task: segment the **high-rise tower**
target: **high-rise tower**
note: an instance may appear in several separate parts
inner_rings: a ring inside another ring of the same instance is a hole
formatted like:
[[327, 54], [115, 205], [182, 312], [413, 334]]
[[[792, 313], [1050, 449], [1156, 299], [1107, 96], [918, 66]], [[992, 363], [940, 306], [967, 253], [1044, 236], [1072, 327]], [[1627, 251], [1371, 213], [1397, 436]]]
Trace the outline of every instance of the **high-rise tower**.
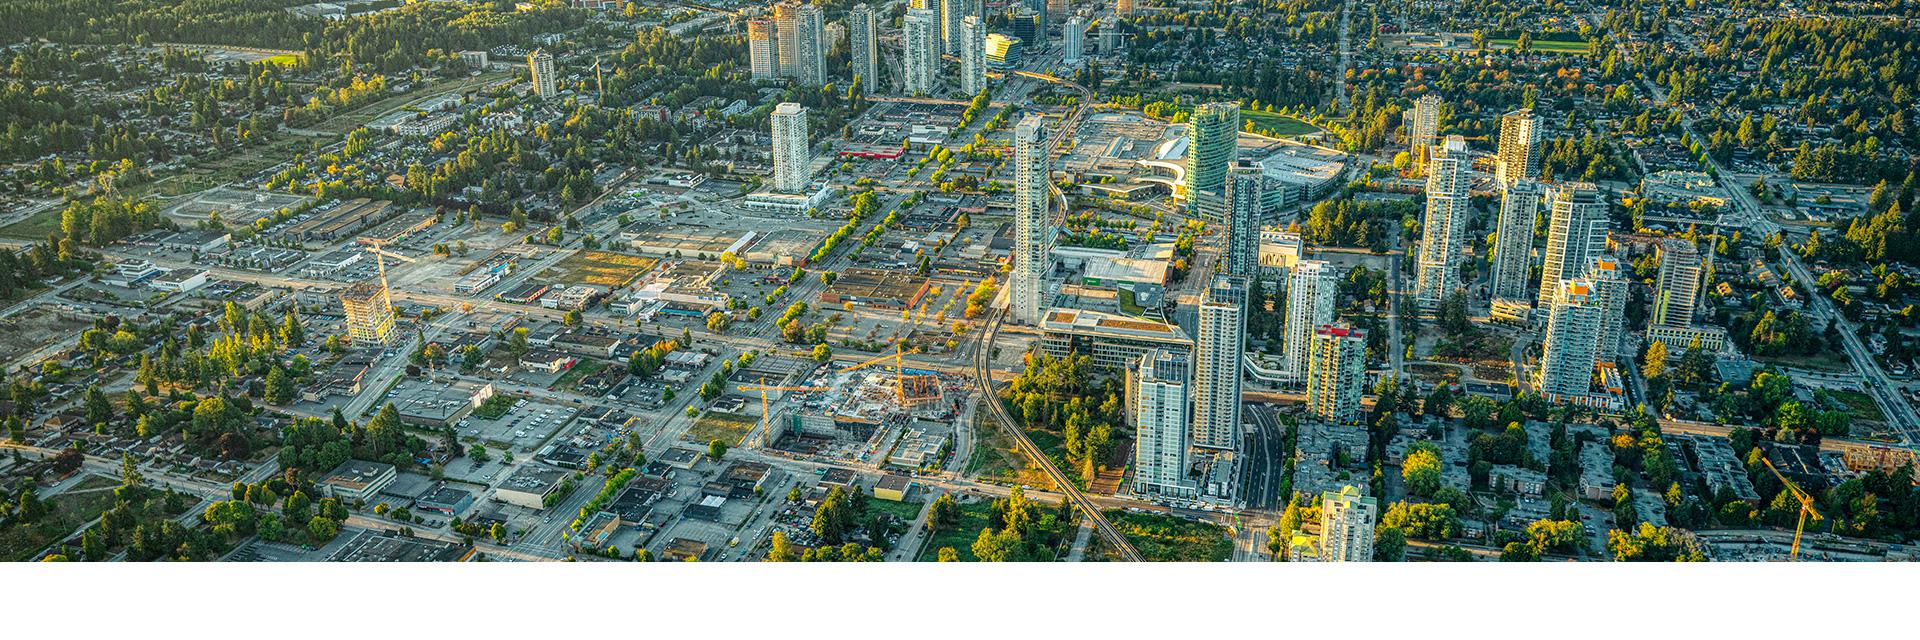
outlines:
[[865, 91], [870, 94], [883, 92], [879, 86], [879, 40], [876, 16], [870, 6], [863, 3], [855, 6], [849, 12], [847, 21], [848, 27], [851, 64], [851, 74], [857, 78]]
[[1543, 347], [1539, 384], [1541, 392], [1551, 400], [1583, 396], [1589, 393], [1596, 364], [1596, 353], [1605, 312], [1600, 301], [1596, 299], [1593, 282], [1581, 280], [1562, 280], [1551, 302], [1547, 331]]
[[1521, 180], [1503, 189], [1497, 226], [1496, 244], [1493, 259], [1491, 295], [1496, 299], [1517, 300], [1525, 307], [1530, 293], [1527, 286], [1532, 259], [1532, 244], [1542, 193], [1539, 183], [1529, 180]]
[[1511, 185], [1520, 180], [1537, 178], [1539, 174], [1540, 142], [1542, 120], [1530, 109], [1521, 109], [1502, 115], [1496, 161], [1496, 184], [1500, 186]]
[[903, 20], [903, 48], [904, 92], [911, 95], [929, 95], [935, 93], [940, 61], [939, 25], [937, 11], [930, 8], [909, 8]]
[[1577, 278], [1586, 267], [1591, 258], [1605, 251], [1608, 234], [1607, 205], [1594, 185], [1587, 183], [1566, 183], [1552, 190], [1549, 203], [1550, 213], [1539, 294], [1537, 298], [1538, 307], [1547, 307], [1558, 293], [1563, 280]]
[[550, 98], [557, 94], [557, 79], [555, 75], [555, 61], [553, 55], [541, 49], [537, 49], [528, 55], [528, 61], [532, 87], [535, 94], [542, 98]]
[[1322, 325], [1315, 330], [1311, 341], [1306, 384], [1308, 413], [1317, 420], [1336, 425], [1353, 425], [1363, 423], [1362, 402], [1366, 372], [1366, 334], [1363, 330], [1333, 325]]
[[1050, 154], [1040, 114], [1031, 113], [1015, 127], [1013, 149], [1015, 239], [1013, 251], [1010, 295], [1013, 317], [1018, 322], [1037, 326], [1041, 316], [1044, 293], [1043, 271], [1048, 261], [1049, 192]]
[[773, 80], [781, 77], [781, 67], [779, 62], [776, 39], [776, 30], [772, 21], [764, 18], [752, 18], [746, 21], [747, 27], [751, 77], [757, 81]]
[[1226, 194], [1229, 205], [1226, 209], [1225, 229], [1227, 233], [1224, 272], [1229, 275], [1250, 280], [1258, 275], [1259, 263], [1259, 243], [1265, 186], [1265, 176], [1257, 167], [1235, 167], [1230, 173], [1226, 188]]
[[1193, 497], [1195, 486], [1186, 479], [1189, 432], [1191, 428], [1188, 383], [1191, 371], [1188, 360], [1184, 356], [1168, 350], [1154, 349], [1144, 354], [1136, 370], [1130, 372], [1128, 388], [1129, 416], [1133, 419], [1136, 432], [1134, 458], [1134, 492], [1139, 494]]
[[810, 181], [810, 158], [808, 136], [807, 108], [797, 103], [778, 104], [770, 115], [775, 190], [789, 193], [800, 193], [805, 191]]
[[961, 78], [962, 91], [970, 96], [977, 95], [986, 89], [987, 72], [986, 47], [987, 30], [985, 22], [978, 16], [968, 16], [961, 20], [961, 26], [955, 34], [955, 41], [958, 46], [961, 65]]
[[1232, 451], [1238, 451], [1240, 445], [1241, 379], [1245, 332], [1245, 304], [1247, 292], [1245, 282], [1229, 276], [1216, 276], [1199, 304], [1194, 369], [1194, 446]]
[[1438, 138], [1440, 111], [1443, 103], [1437, 95], [1427, 94], [1414, 101], [1413, 107], [1404, 115], [1404, 125], [1408, 133], [1408, 140], [1413, 163], [1416, 167], [1423, 167]]
[[1464, 139], [1459, 136], [1448, 136], [1441, 146], [1434, 147], [1430, 154], [1426, 187], [1426, 210], [1422, 229], [1415, 295], [1415, 301], [1421, 309], [1430, 311], [1438, 308], [1443, 299], [1458, 288], [1458, 266], [1463, 254], [1466, 227], [1468, 223], [1470, 160]]
[[1659, 269], [1649, 325], [1653, 327], [1684, 329], [1691, 326], [1700, 294], [1701, 283], [1703, 279], [1701, 254], [1693, 242], [1677, 238], [1668, 238], [1658, 245]]
[[773, 7], [777, 34], [776, 41], [782, 75], [816, 87], [826, 84], [825, 54], [826, 50], [823, 12], [818, 5], [795, 2], [784, 2]]
[[1314, 333], [1318, 328], [1335, 321], [1339, 277], [1332, 264], [1317, 260], [1302, 260], [1289, 271], [1286, 316], [1283, 331], [1282, 357], [1286, 370], [1296, 381], [1304, 379], [1309, 371], [1311, 343]]
[[1228, 174], [1237, 161], [1237, 141], [1240, 125], [1239, 104], [1222, 102], [1202, 104], [1194, 110], [1188, 122], [1189, 135], [1183, 189], [1189, 210], [1208, 220], [1221, 220], [1225, 210], [1225, 189]]

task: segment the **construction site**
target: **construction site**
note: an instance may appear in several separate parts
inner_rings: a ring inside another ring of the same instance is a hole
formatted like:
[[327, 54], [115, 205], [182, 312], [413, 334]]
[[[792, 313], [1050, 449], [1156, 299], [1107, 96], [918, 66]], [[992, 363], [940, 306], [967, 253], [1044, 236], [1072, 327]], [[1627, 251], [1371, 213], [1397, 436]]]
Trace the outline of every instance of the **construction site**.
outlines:
[[898, 350], [864, 361], [848, 363], [837, 361], [802, 374], [791, 384], [741, 384], [738, 391], [760, 396], [762, 422], [753, 443], [785, 454], [812, 458], [822, 462], [851, 463], [866, 467], [909, 472], [938, 467], [952, 448], [954, 416], [971, 388], [967, 381], [906, 364], [906, 353]]

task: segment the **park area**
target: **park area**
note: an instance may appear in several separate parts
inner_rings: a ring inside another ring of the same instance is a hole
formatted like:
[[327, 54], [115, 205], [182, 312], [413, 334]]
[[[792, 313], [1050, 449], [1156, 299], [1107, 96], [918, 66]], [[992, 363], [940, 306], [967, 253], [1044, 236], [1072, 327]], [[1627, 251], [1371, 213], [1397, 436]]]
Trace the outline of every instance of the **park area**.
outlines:
[[0, 562], [19, 562], [31, 560], [43, 549], [69, 535], [96, 518], [113, 506], [115, 499], [112, 488], [120, 484], [115, 480], [94, 475], [81, 480], [76, 485], [57, 495], [42, 499], [48, 509], [47, 513], [30, 522], [9, 524], [0, 528]]
[[1227, 529], [1216, 524], [1194, 521], [1174, 516], [1110, 509], [1103, 512], [1108, 521], [1124, 535], [1145, 560], [1155, 562], [1220, 562], [1229, 559], [1234, 545]]
[[1250, 123], [1254, 132], [1273, 137], [1287, 137], [1303, 135], [1318, 132], [1320, 128], [1308, 122], [1293, 117], [1271, 112], [1241, 109], [1241, 118]]
[[[1531, 41], [1532, 50], [1538, 52], [1572, 54], [1586, 54], [1589, 50], [1589, 44], [1584, 41], [1544, 40], [1536, 39]], [[1518, 43], [1518, 38], [1509, 38], [1507, 39], [1492, 39], [1488, 41], [1490, 48], [1497, 49], [1513, 49]]]
[[582, 250], [562, 260], [542, 275], [554, 281], [571, 285], [581, 284], [614, 289], [625, 287], [649, 271], [659, 262], [655, 259], [605, 251]]

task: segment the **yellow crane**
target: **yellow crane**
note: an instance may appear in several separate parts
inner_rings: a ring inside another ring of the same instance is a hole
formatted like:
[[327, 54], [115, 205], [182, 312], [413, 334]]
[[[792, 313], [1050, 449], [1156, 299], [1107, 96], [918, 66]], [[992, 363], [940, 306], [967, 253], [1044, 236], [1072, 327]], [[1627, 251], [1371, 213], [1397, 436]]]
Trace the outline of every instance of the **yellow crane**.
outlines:
[[764, 445], [769, 430], [770, 418], [770, 401], [769, 392], [780, 391], [822, 392], [831, 390], [827, 387], [811, 386], [788, 386], [766, 385], [764, 378], [761, 385], [743, 385], [736, 387], [741, 391], [751, 392], [756, 391], [760, 393], [762, 400], [762, 420], [758, 445]]
[[1801, 505], [1798, 522], [1790, 552], [1789, 561], [1796, 561], [1805, 524], [1809, 515], [1816, 521], [1825, 519], [1817, 511], [1814, 506], [1815, 500], [1795, 483], [1782, 474], [1769, 459], [1762, 457], [1762, 461], [1765, 465], [1776, 477]]
[[368, 245], [366, 251], [375, 255], [378, 274], [385, 303], [391, 308], [391, 295], [382, 257], [388, 257], [409, 263], [418, 262], [414, 258], [384, 250], [384, 241], [372, 238], [361, 237], [358, 242]]
[[892, 361], [895, 375], [895, 390], [901, 403], [906, 404], [915, 399], [908, 395], [909, 378], [916, 385], [926, 384], [927, 380], [933, 376], [909, 375], [904, 374], [905, 363], [904, 356], [918, 351], [911, 351], [905, 350], [900, 343], [895, 343], [895, 352], [876, 357], [850, 366], [841, 370], [842, 373], [849, 372]]

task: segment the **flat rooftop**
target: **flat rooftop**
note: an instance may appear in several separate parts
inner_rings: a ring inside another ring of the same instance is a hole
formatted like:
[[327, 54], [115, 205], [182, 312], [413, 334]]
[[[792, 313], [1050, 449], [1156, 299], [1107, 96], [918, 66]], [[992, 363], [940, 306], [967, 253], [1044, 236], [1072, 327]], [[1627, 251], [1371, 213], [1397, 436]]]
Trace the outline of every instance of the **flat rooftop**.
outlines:
[[1172, 324], [1101, 312], [1062, 308], [1055, 308], [1047, 312], [1041, 323], [1042, 331], [1165, 342], [1191, 346], [1192, 341], [1180, 328]]

